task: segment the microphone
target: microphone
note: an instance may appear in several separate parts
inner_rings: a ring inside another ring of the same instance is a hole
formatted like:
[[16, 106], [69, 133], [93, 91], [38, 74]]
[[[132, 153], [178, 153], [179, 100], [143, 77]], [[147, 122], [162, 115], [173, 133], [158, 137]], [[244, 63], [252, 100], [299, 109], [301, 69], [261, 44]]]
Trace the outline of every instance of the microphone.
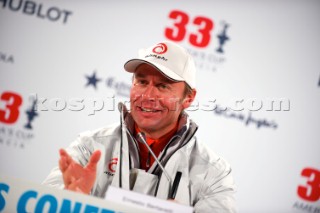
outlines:
[[162, 171], [165, 175], [169, 183], [170, 189], [171, 187], [171, 185], [172, 181], [167, 172], [160, 162], [157, 157], [154, 153], [150, 147], [147, 143], [144, 137], [144, 133], [140, 132], [139, 131], [138, 136], [148, 149], [149, 151], [152, 155], [157, 163], [161, 169]]

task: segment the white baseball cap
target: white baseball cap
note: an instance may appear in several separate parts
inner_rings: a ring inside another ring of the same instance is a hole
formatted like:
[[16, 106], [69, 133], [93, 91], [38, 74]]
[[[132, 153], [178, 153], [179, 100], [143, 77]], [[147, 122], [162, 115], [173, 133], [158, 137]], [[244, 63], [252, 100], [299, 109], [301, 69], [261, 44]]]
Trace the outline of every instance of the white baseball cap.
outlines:
[[138, 58], [131, 59], [124, 64], [124, 69], [129, 72], [134, 73], [139, 65], [144, 63], [155, 67], [163, 74], [170, 79], [176, 81], [185, 81], [193, 90], [196, 85], [196, 81], [195, 77], [196, 71], [195, 65], [193, 59], [186, 49], [185, 49], [173, 42], [168, 41], [164, 41], [148, 48], [139, 50]]

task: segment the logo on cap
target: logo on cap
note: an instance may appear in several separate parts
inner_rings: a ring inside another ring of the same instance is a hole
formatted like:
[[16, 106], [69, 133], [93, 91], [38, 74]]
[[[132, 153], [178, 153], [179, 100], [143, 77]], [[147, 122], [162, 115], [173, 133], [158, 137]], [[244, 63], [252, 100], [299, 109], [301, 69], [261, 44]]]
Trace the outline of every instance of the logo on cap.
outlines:
[[152, 50], [154, 53], [158, 54], [162, 54], [166, 52], [167, 51], [167, 47], [166, 44], [162, 43], [160, 43], [156, 45]]

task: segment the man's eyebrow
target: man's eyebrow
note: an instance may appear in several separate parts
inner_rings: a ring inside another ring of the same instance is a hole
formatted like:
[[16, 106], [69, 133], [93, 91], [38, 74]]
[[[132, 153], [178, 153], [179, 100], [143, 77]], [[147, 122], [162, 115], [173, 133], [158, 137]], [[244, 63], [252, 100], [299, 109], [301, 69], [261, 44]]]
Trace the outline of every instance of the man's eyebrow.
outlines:
[[143, 78], [147, 75], [145, 75], [141, 73], [135, 73], [134, 77], [135, 76], [137, 78]]

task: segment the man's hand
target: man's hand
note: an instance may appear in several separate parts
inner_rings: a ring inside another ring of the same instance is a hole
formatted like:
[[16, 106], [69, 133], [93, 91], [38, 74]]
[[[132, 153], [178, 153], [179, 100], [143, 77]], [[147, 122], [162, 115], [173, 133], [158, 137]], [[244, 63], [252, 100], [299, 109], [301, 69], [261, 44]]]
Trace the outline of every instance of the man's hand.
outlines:
[[93, 153], [87, 165], [84, 167], [74, 161], [68, 154], [64, 149], [60, 149], [60, 154], [59, 167], [62, 173], [63, 177], [64, 184], [66, 189], [73, 191], [89, 194], [93, 186], [96, 179], [96, 167], [102, 153], [98, 150], [94, 152]]

